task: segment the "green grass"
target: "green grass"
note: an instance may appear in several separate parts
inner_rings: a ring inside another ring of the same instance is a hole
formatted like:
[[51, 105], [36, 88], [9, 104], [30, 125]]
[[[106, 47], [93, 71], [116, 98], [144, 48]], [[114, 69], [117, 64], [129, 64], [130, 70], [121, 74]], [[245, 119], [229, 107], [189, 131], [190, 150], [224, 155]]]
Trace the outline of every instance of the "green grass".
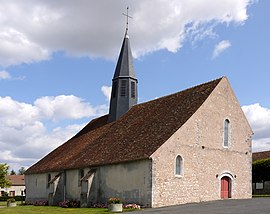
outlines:
[[[30, 205], [32, 206], [24, 206], [8, 207], [0, 208], [0, 214], [38, 214], [49, 214], [47, 213], [54, 214], [62, 213], [79, 214], [108, 214], [110, 213], [107, 208], [64, 208], [53, 206], [34, 206]], [[125, 211], [126, 212], [133, 211], [136, 209], [128, 209], [123, 211]], [[2, 203], [1, 201], [0, 206], [6, 206], [6, 202]]]
[[270, 197], [270, 194], [265, 194], [263, 195], [254, 195], [251, 197], [255, 198], [268, 197]]
[[[7, 204], [7, 202], [5, 201], [0, 201], [0, 206], [6, 206]], [[21, 203], [21, 201], [16, 201], [17, 205], [20, 205]]]
[[18, 206], [16, 207], [9, 207], [0, 208], [0, 213], [10, 214], [38, 214], [49, 214], [47, 213], [54, 214], [62, 213], [79, 214], [99, 214], [109, 214], [108, 209], [104, 208], [65, 208], [49, 206]]

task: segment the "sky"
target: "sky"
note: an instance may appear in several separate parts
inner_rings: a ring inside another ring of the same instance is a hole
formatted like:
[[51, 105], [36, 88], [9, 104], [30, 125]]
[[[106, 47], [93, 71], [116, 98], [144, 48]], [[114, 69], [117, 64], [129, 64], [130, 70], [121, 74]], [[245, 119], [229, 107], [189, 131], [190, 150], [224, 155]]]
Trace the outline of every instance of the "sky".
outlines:
[[124, 36], [127, 19], [121, 14], [126, 12], [126, 7], [129, 6], [129, 35], [136, 74], [139, 81], [138, 85], [139, 101], [141, 103], [191, 87], [226, 75], [253, 130], [253, 152], [270, 150], [270, 107], [269, 98], [270, 86], [269, 43], [270, 33], [269, 23], [270, 17], [270, 0], [170, 0], [139, 0], [135, 1], [127, 0], [110, 1], [102, 0], [23, 0], [0, 0], [0, 163], [8, 163], [12, 169], [16, 170], [23, 166], [27, 168], [77, 133], [84, 125], [94, 118], [107, 113], [110, 96], [111, 83], [117, 59]]

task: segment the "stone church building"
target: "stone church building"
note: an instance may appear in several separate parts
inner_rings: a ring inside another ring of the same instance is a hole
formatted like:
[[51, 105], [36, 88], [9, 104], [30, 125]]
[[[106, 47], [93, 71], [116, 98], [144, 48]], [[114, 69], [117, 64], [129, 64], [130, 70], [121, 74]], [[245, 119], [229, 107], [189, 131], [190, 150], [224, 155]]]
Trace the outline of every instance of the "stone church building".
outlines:
[[62, 201], [70, 199], [80, 200], [82, 208], [93, 204], [106, 203], [110, 197], [119, 197], [126, 203], [134, 203], [149, 207], [157, 207], [187, 203], [224, 199], [230, 198], [235, 199], [251, 198], [252, 190], [251, 165], [251, 141], [252, 131], [226, 76], [221, 78], [189, 88], [185, 90], [144, 103], [137, 104], [138, 95], [137, 86], [138, 82], [134, 70], [129, 38], [126, 32], [113, 78], [109, 114], [102, 116], [91, 121], [77, 134], [28, 169], [25, 176], [26, 186], [26, 201], [48, 200], [50, 205], [56, 205]]

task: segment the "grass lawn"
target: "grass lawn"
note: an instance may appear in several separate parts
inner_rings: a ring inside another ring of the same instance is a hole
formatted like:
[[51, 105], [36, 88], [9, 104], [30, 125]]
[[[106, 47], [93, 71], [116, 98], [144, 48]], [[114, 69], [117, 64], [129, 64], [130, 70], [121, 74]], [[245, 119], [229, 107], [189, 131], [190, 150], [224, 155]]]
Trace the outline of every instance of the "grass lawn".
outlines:
[[267, 194], [263, 195], [254, 195], [251, 197], [255, 198], [268, 197], [266, 198], [270, 197], [270, 194]]
[[108, 209], [104, 208], [65, 208], [49, 206], [18, 206], [16, 207], [9, 207], [0, 208], [0, 214], [23, 214], [46, 214], [50, 213], [51, 214], [66, 213], [87, 214], [109, 214]]
[[[107, 208], [65, 208], [50, 206], [18, 206], [14, 207], [8, 207], [0, 208], [0, 214], [38, 214], [49, 214], [47, 213], [54, 214], [62, 213], [79, 214], [104, 214], [108, 214], [110, 213]], [[5, 203], [0, 202], [0, 206], [6, 206], [6, 202], [3, 202]], [[134, 211], [134, 209], [127, 209], [126, 212], [130, 211]]]

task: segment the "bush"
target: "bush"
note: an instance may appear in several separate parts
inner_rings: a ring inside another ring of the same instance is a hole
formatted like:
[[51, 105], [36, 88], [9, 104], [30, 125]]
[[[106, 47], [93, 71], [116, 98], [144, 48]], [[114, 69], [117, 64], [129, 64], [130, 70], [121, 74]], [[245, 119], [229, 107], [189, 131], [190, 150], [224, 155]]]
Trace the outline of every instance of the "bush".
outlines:
[[32, 204], [35, 206], [48, 206], [48, 201], [46, 200], [39, 200], [41, 201], [36, 201]]
[[1, 196], [0, 199], [0, 201], [6, 201], [11, 198], [13, 198], [17, 201], [23, 201], [21, 200], [25, 201], [25, 196], [13, 196], [15, 197], [7, 196]]
[[123, 206], [125, 209], [141, 209], [141, 206], [136, 204], [127, 204]]
[[76, 208], [80, 207], [80, 201], [74, 200], [76, 199], [70, 199], [72, 200], [67, 200], [59, 203], [59, 206], [63, 208]]
[[270, 180], [270, 158], [266, 158], [268, 159], [263, 159], [255, 161], [252, 164], [252, 174], [253, 182], [257, 182], [266, 181]]
[[16, 202], [15, 198], [10, 198], [6, 201], [9, 203], [13, 203]]

